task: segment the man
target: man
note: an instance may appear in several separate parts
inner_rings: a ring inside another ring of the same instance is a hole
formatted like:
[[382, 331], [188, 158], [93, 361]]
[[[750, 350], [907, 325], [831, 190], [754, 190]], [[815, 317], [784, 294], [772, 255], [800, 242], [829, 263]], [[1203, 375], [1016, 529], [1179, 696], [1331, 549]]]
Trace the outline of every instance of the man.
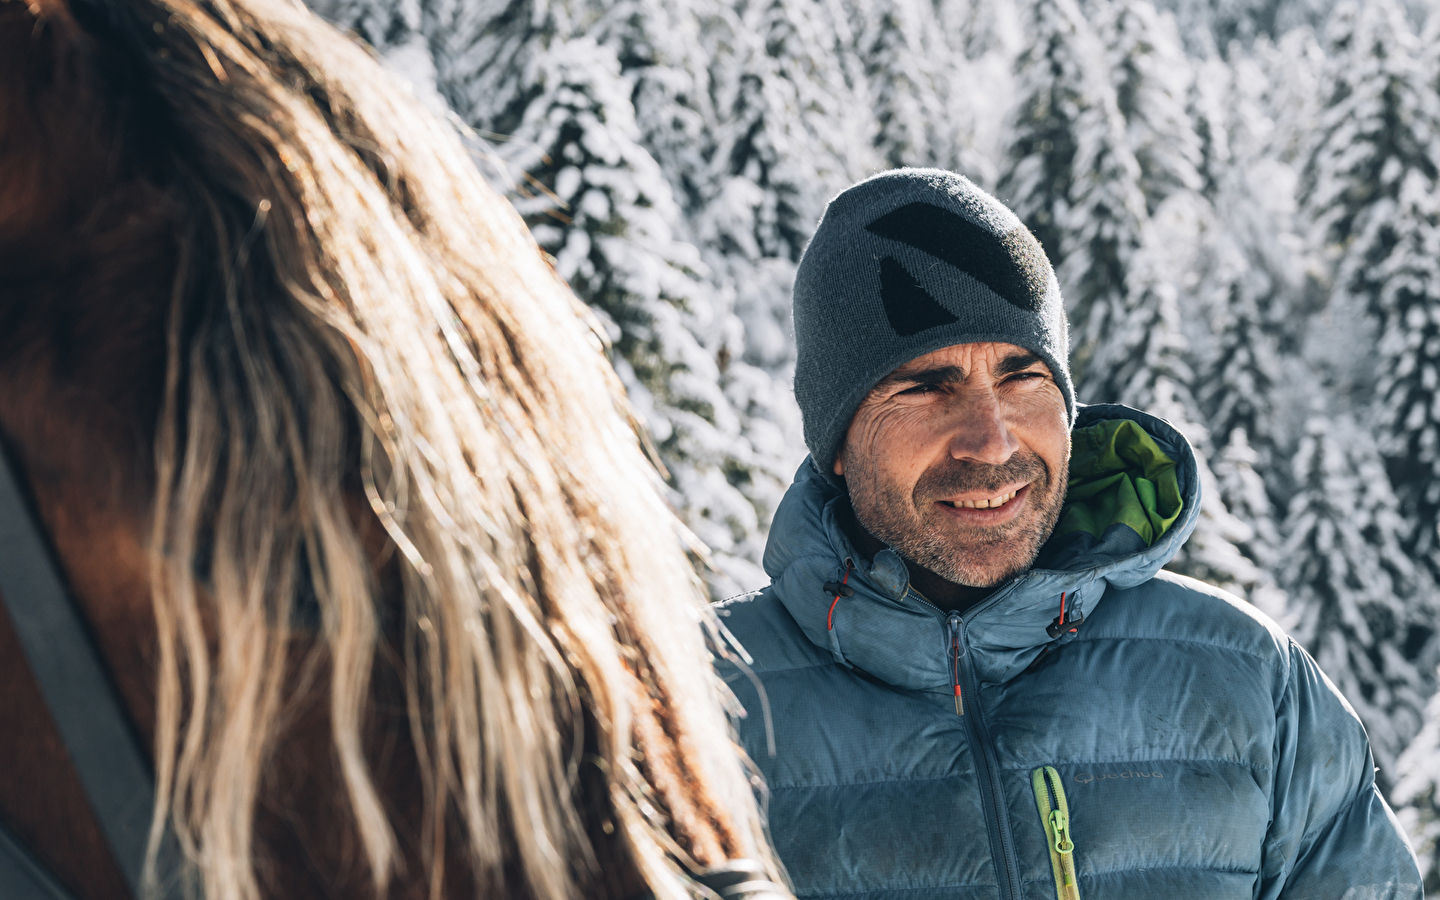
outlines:
[[775, 516], [764, 562], [774, 582], [756, 597], [722, 605], [720, 618], [745, 652], [725, 672], [745, 708], [742, 739], [767, 780], [771, 835], [800, 897], [1151, 900], [1158, 898], [1419, 898], [1421, 880], [1406, 841], [1373, 783], [1373, 764], [1360, 722], [1309, 657], [1269, 620], [1240, 600], [1198, 582], [1159, 571], [1192, 531], [1199, 509], [1197, 467], [1185, 439], [1165, 422], [1124, 406], [1076, 406], [1067, 367], [1067, 326], [1056, 281], [1038, 243], [1010, 211], [958, 175], [934, 170], [898, 170], [859, 183], [831, 202], [801, 263], [794, 291], [798, 397], [810, 454]]

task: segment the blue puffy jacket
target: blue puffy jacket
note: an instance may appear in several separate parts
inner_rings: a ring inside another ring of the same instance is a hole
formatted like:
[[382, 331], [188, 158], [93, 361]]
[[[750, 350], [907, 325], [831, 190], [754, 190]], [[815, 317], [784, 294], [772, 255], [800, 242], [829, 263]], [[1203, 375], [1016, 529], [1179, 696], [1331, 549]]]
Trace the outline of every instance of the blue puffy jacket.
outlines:
[[757, 596], [720, 605], [721, 620], [743, 651], [720, 666], [747, 714], [739, 723], [744, 744], [766, 779], [771, 836], [800, 898], [1155, 900], [1420, 898], [1420, 875], [1406, 840], [1374, 784], [1372, 760], [1362, 726], [1311, 658], [1271, 621], [1244, 602], [1198, 581], [1159, 571], [1193, 529], [1199, 506], [1196, 464], [1185, 439], [1160, 420], [1122, 406], [1082, 407], [1076, 430], [1118, 417], [1137, 421], [1175, 464], [1184, 510], [1152, 546], [1121, 524], [1094, 536], [1050, 541], [1038, 564], [963, 615], [942, 613], [909, 587], [905, 564], [890, 550], [862, 560], [836, 521], [841, 493], [806, 461], [776, 514], [764, 562], [773, 584]]

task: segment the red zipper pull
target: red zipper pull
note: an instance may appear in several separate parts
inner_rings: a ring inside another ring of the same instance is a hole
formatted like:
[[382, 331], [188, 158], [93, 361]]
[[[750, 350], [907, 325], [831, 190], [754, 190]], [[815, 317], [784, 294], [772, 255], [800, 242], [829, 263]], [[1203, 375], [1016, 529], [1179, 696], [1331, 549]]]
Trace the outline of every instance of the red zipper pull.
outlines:
[[951, 639], [952, 684], [954, 695], [956, 715], [964, 716], [964, 705], [960, 674], [960, 660], [964, 652], [961, 642], [961, 629], [963, 625], [961, 617], [956, 613], [952, 612], [947, 620], [947, 626]]

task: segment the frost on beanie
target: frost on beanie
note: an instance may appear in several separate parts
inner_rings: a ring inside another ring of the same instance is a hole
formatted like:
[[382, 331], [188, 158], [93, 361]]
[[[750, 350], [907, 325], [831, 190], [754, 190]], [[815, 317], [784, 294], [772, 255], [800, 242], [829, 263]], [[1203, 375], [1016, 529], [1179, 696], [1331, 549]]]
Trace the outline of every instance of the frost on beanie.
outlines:
[[831, 200], [800, 262], [793, 291], [797, 359], [794, 386], [803, 419], [805, 441], [820, 472], [828, 476], [856, 409], [872, 387], [898, 366], [934, 350], [962, 343], [999, 342], [1017, 345], [1043, 358], [1064, 395], [1070, 420], [1074, 421], [1075, 403], [1068, 367], [1068, 327], [1057, 281], [1038, 241], [1007, 207], [962, 176], [938, 169], [900, 169], [882, 173], [849, 188]]

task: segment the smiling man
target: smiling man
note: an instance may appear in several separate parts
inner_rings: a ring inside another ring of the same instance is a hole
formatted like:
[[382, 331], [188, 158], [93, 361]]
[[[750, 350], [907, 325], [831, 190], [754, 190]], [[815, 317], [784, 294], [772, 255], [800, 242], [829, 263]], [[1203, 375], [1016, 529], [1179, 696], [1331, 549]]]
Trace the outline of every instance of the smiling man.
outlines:
[[741, 648], [722, 668], [745, 709], [740, 734], [767, 781], [771, 836], [801, 898], [1066, 900], [1419, 898], [1420, 875], [1403, 836], [1374, 785], [1373, 764], [1361, 724], [1307, 654], [1263, 615], [1220, 590], [1160, 571], [1192, 530], [1199, 511], [1198, 467], [1184, 438], [1164, 421], [1121, 406], [1076, 406], [1069, 377], [1067, 325], [1057, 284], [1040, 246], [1008, 209], [958, 175], [935, 170], [896, 170], [860, 183], [832, 200], [801, 263], [795, 284], [796, 388], [810, 454], [774, 518], [764, 561], [773, 583], [759, 595], [720, 606], [722, 620]]
[[1054, 529], [1064, 501], [1069, 452], [1067, 401], [1043, 357], [1012, 344], [977, 342], [940, 348], [902, 365], [874, 386], [856, 411], [833, 470], [845, 479], [852, 507], [864, 527], [851, 529], [871, 554], [886, 545], [914, 565], [911, 578], [917, 591], [944, 607], [961, 611], [989, 589], [1028, 568]]

